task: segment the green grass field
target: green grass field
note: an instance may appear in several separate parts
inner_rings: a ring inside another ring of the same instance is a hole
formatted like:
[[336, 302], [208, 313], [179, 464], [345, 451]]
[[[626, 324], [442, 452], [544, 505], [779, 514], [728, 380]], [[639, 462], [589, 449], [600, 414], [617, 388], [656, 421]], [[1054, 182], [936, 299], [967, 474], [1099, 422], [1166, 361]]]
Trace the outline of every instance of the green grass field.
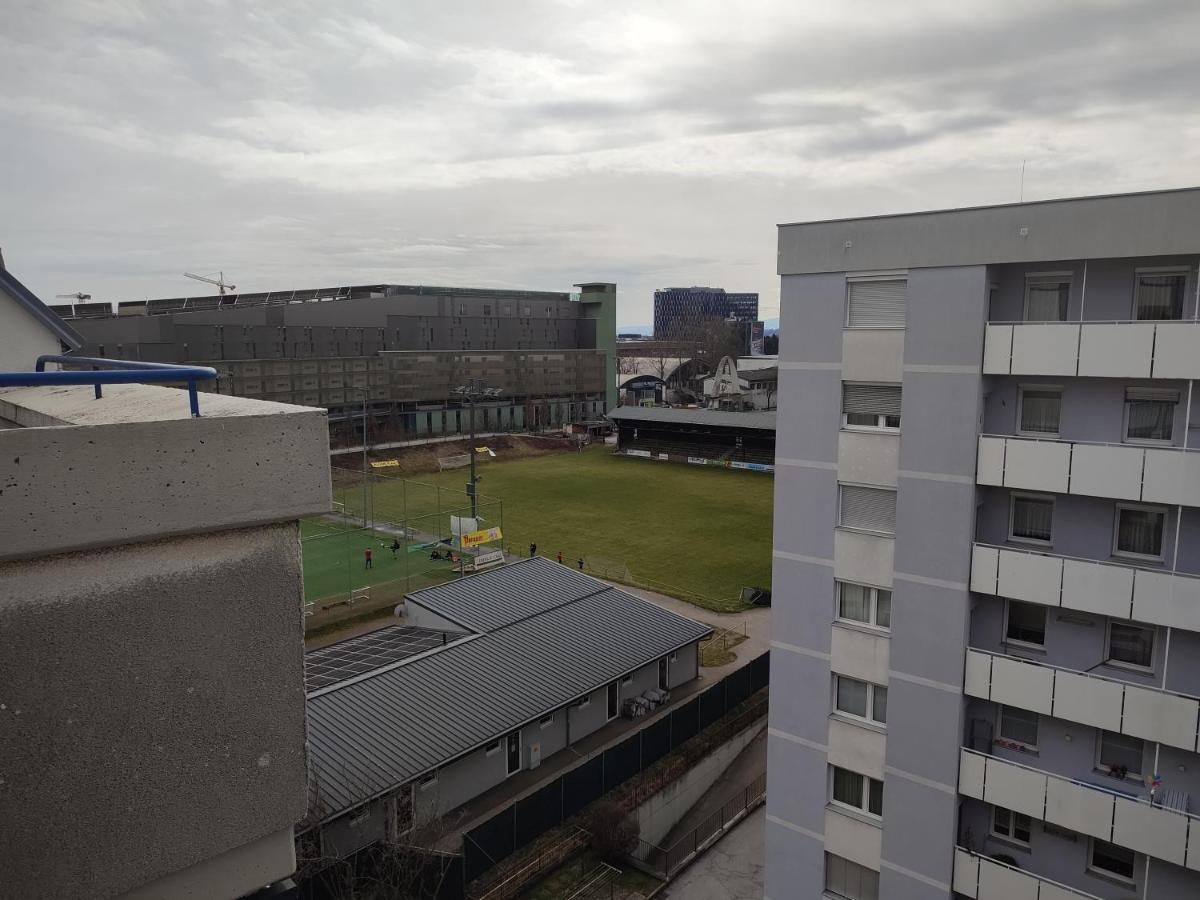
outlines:
[[[773, 478], [761, 474], [612, 456], [609, 448], [596, 446], [585, 451], [489, 462], [480, 466], [480, 512], [488, 526], [502, 523], [505, 546], [512, 552], [527, 555], [529, 542], [537, 542], [539, 554], [553, 559], [560, 549], [569, 565], [582, 556], [589, 572], [619, 578], [623, 568], [638, 583], [718, 609], [741, 609], [738, 597], [742, 586], [770, 586]], [[371, 501], [374, 521], [401, 521], [407, 504], [409, 522], [425, 514], [426, 532], [454, 511], [464, 513], [466, 468], [414, 478], [432, 487], [403, 486], [399, 479], [373, 478]], [[403, 576], [403, 560], [392, 563], [390, 551], [376, 553], [376, 570], [363, 573], [361, 539], [347, 539], [346, 544], [305, 541], [305, 581], [310, 595], [347, 590], [347, 556], [351, 582], [357, 573], [369, 584]], [[361, 491], [346, 474], [337, 495], [350, 515], [361, 507]]]

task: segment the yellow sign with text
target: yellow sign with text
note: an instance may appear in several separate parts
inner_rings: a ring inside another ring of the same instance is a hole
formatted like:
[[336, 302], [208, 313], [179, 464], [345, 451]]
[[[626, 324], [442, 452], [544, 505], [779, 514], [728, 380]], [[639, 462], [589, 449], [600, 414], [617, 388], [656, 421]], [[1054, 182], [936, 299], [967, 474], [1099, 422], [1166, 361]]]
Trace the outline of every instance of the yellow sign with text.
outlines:
[[399, 459], [389, 459], [391, 460], [371, 461], [370, 465], [374, 468], [399, 467]]
[[500, 527], [493, 527], [487, 529], [466, 533], [461, 536], [461, 547], [466, 549], [501, 540], [502, 534]]

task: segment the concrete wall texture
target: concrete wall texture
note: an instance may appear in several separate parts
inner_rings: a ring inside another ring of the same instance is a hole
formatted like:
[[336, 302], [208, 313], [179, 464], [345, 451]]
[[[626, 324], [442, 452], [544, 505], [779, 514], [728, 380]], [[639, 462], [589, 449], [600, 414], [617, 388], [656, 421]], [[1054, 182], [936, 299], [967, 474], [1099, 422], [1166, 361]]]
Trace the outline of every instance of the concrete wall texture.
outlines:
[[[995, 742], [1001, 706], [963, 693], [967, 647], [1160, 691], [1200, 695], [1200, 634], [1165, 620], [1149, 625], [1150, 665], [1138, 670], [1113, 659], [1108, 627], [1130, 620], [1071, 609], [1046, 609], [1044, 635], [1036, 645], [1011, 641], [1007, 623], [1016, 601], [970, 591], [975, 543], [1032, 549], [1008, 537], [1011, 495], [1028, 487], [977, 485], [979, 434], [1015, 435], [1019, 388], [1041, 384], [1062, 387], [1059, 434], [1047, 440], [1123, 444], [1126, 388], [1173, 389], [1179, 396], [1170, 446], [1195, 450], [1200, 407], [1192, 383], [1181, 379], [983, 375], [984, 336], [988, 321], [1023, 322], [1027, 274], [1070, 272], [1069, 321], [1127, 321], [1135, 317], [1138, 273], [1185, 270], [1183, 317], [1196, 318], [1200, 189], [1178, 191], [785, 226], [780, 227], [781, 327], [790, 337], [782, 347], [776, 470], [772, 682], [798, 687], [775, 698], [770, 711], [765, 896], [769, 900], [822, 896], [826, 850], [879, 872], [879, 896], [899, 900], [955, 897], [955, 846], [1016, 856], [1025, 878], [1053, 880], [1095, 898], [1146, 897], [1178, 900], [1200, 894], [1200, 872], [1138, 851], [1131, 882], [1096, 870], [1088, 837], [1034, 821], [1028, 847], [992, 834], [993, 806], [959, 796], [959, 755], [963, 746], [1101, 789], [1116, 783], [1101, 760], [1104, 732], [1056, 704], [1056, 716], [1040, 715], [1037, 750], [1018, 751]], [[1054, 495], [1053, 541], [1035, 549], [1044, 554], [1155, 572], [1200, 575], [1200, 509], [1163, 503], [1162, 560], [1114, 556], [1115, 497]], [[844, 381], [900, 384], [903, 415], [899, 431], [862, 433], [842, 427], [841, 386]], [[907, 282], [903, 328], [845, 328], [850, 279], [895, 277]], [[896, 488], [895, 523], [871, 532], [839, 526], [839, 482]], [[1141, 769], [1159, 771], [1166, 787], [1188, 797], [1200, 792], [1200, 758], [1192, 748], [1141, 741]], [[830, 669], [887, 686], [886, 726], [857, 721], [834, 709]], [[890, 624], [837, 622], [838, 581], [890, 591]], [[883, 780], [883, 816], [846, 808], [831, 798], [833, 765]], [[1013, 894], [972, 884], [979, 900], [1004, 900]], [[1141, 778], [1131, 775], [1122, 790], [1150, 799]], [[1013, 479], [1038, 477], [1013, 466]]]
[[99, 401], [88, 388], [31, 388], [0, 391], [0, 414], [21, 426], [0, 431], [4, 515], [0, 521], [0, 813], [0, 895], [28, 898], [107, 897], [134, 890], [138, 896], [237, 896], [289, 874], [294, 867], [293, 826], [306, 810], [302, 583], [297, 517], [327, 510], [331, 496], [323, 412], [216, 396], [202, 407], [203, 418], [190, 418], [184, 393], [174, 389], [128, 385], [107, 389]]

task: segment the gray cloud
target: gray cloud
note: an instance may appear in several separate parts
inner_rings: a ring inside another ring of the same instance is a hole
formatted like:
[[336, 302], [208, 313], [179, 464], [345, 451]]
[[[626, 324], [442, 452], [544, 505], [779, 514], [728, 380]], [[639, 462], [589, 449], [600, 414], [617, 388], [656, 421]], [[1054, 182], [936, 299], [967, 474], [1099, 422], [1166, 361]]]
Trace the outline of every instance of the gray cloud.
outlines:
[[648, 322], [652, 288], [670, 283], [713, 283], [762, 292], [767, 310], [777, 303], [773, 229], [777, 221], [1014, 200], [1019, 166], [1027, 158], [1026, 197], [1179, 185], [1192, 181], [1200, 159], [1194, 98], [1200, 67], [1186, 37], [1200, 26], [1200, 6], [1191, 1], [978, 3], [920, 0], [898, 4], [693, 1], [655, 4], [566, 0], [490, 2], [203, 3], [63, 0], [9, 10], [1, 38], [0, 242], [11, 266], [43, 296], [82, 289], [106, 300], [187, 292], [183, 269], [224, 270], [247, 290], [320, 283], [390, 280], [564, 289], [579, 279], [612, 279], [621, 285], [621, 322]]

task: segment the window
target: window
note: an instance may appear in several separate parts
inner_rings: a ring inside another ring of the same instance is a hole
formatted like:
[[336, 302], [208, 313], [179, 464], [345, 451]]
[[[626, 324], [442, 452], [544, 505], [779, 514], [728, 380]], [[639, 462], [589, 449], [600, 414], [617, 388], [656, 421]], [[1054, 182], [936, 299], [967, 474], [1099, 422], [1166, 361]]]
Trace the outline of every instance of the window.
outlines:
[[906, 279], [893, 277], [875, 277], [849, 280], [846, 326], [850, 328], [903, 328], [905, 324], [905, 310], [907, 286]]
[[879, 900], [879, 873], [839, 856], [825, 852], [825, 893], [847, 900]]
[[1141, 777], [1144, 751], [1143, 740], [1109, 731], [1101, 731], [1097, 743], [1097, 768], [1114, 776], [1123, 778], [1130, 775]]
[[1061, 398], [1061, 389], [1054, 387], [1023, 387], [1019, 388], [1017, 433], [1022, 434], [1057, 437], [1059, 433]]
[[502, 742], [499, 739], [485, 746], [485, 752], [487, 756], [491, 756], [500, 751]]
[[887, 688], [882, 686], [835, 674], [835, 709], [848, 715], [882, 724], [886, 723]]
[[1041, 273], [1026, 275], [1024, 315], [1024, 320], [1028, 322], [1059, 322], [1066, 321], [1071, 282], [1071, 273]]
[[1176, 409], [1180, 397], [1179, 392], [1170, 390], [1141, 388], [1126, 389], [1124, 412], [1124, 440], [1128, 442], [1148, 442], [1171, 443]]
[[1187, 276], [1187, 271], [1174, 272], [1137, 272], [1135, 278], [1134, 317], [1137, 320], [1177, 320], [1183, 318], [1183, 305]]
[[555, 715], [551, 714], [544, 717], [539, 720], [539, 724], [540, 728], [544, 729], [549, 727], [553, 725], [554, 721], [554, 716]]
[[837, 582], [838, 604], [838, 619], [884, 628], [890, 628], [891, 591], [847, 582]]
[[1134, 864], [1135, 855], [1134, 851], [1092, 838], [1091, 843], [1088, 868], [1106, 875], [1113, 876], [1133, 884]]
[[831, 766], [833, 775], [832, 798], [834, 802], [876, 816], [882, 816], [883, 796], [883, 782], [836, 766]]
[[1145, 669], [1152, 669], [1155, 629], [1151, 627], [1121, 622], [1110, 622], [1108, 638], [1108, 663]]
[[843, 383], [843, 425], [854, 427], [899, 429], [901, 420], [901, 387], [897, 385], [883, 385]]
[[1054, 503], [1053, 498], [1035, 495], [1013, 494], [1011, 498], [1009, 540], [1049, 545], [1051, 539], [1051, 531]]
[[426, 774], [418, 782], [418, 787], [422, 790], [426, 790], [436, 786], [438, 780], [437, 771]]
[[840, 485], [840, 501], [839, 526], [891, 534], [895, 533], [895, 515], [896, 491], [892, 490], [848, 485]]
[[992, 834], [996, 836], [1028, 846], [1031, 838], [1031, 820], [1029, 816], [996, 806], [993, 811]]
[[520, 731], [511, 732], [507, 737], [507, 758], [506, 771], [507, 775], [512, 775], [521, 769], [521, 738]]
[[1008, 600], [1006, 638], [1008, 642], [1035, 646], [1040, 648], [1045, 646], [1046, 607], [1014, 600]]
[[1014, 742], [1027, 749], [1037, 750], [1039, 715], [1035, 713], [1007, 706], [1001, 706], [999, 717], [998, 735], [1002, 740]]
[[1114, 555], [1160, 560], [1163, 556], [1163, 539], [1165, 520], [1165, 510], [1159, 508], [1117, 504], [1113, 551]]

